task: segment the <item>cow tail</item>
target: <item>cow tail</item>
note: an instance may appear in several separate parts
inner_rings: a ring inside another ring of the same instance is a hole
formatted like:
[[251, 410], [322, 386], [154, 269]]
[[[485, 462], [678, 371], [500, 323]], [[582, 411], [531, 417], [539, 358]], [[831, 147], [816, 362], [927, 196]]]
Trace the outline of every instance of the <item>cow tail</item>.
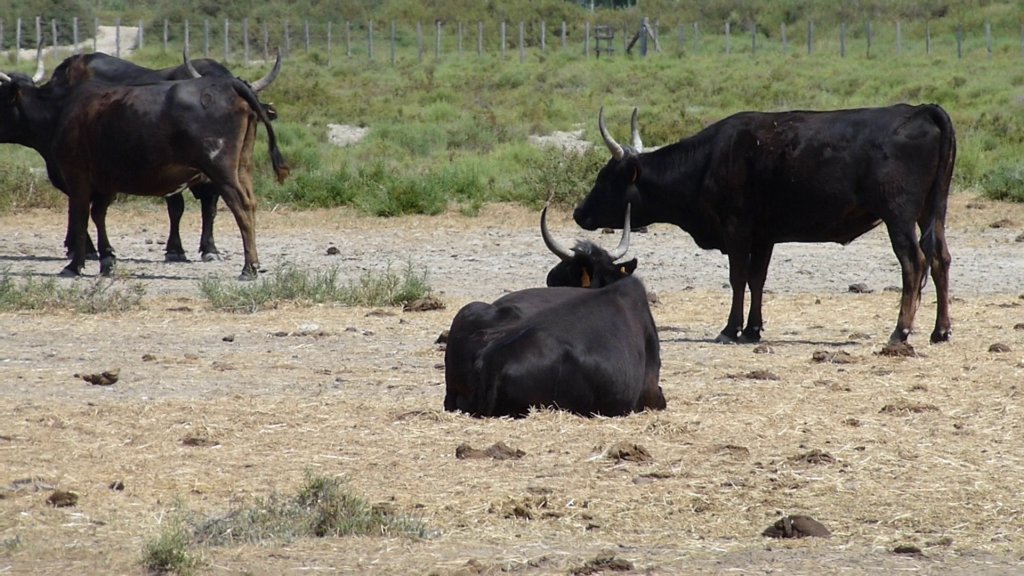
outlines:
[[274, 171], [278, 182], [282, 184], [290, 173], [290, 169], [277, 146], [276, 136], [269, 118], [264, 108], [260, 103], [256, 95], [248, 84], [240, 79], [233, 78], [233, 86], [235, 90], [249, 105], [266, 127], [268, 133], [269, 153]]
[[944, 109], [937, 105], [933, 104], [927, 106], [926, 110], [929, 117], [940, 130], [940, 143], [939, 162], [936, 177], [933, 181], [929, 196], [925, 203], [929, 211], [926, 225], [922, 233], [920, 244], [925, 257], [926, 269], [921, 281], [922, 289], [929, 278], [931, 264], [939, 247], [935, 235], [935, 226], [938, 221], [944, 223], [946, 216], [949, 190], [951, 183], [955, 161], [956, 151], [956, 143], [955, 132], [950, 118]]

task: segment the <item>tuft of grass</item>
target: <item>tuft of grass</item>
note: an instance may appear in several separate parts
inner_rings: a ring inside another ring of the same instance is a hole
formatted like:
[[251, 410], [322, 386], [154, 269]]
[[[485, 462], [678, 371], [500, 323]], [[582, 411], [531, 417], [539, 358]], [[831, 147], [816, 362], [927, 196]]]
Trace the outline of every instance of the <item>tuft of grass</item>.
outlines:
[[192, 538], [183, 520], [176, 518], [168, 523], [155, 539], [147, 542], [144, 549], [141, 564], [151, 572], [162, 573], [173, 573], [185, 576], [193, 573], [200, 563], [200, 557], [190, 549]]
[[385, 507], [372, 506], [364, 499], [351, 493], [340, 478], [307, 474], [305, 481], [293, 496], [273, 494], [220, 515], [202, 518], [195, 514], [180, 509], [155, 538], [145, 544], [141, 563], [151, 571], [190, 574], [202, 562], [198, 546], [227, 546], [241, 544], [259, 544], [272, 541], [288, 541], [298, 538], [388, 535], [402, 535], [420, 538], [428, 537], [426, 525], [421, 521], [397, 515]]
[[27, 278], [20, 283], [5, 270], [0, 277], [0, 310], [8, 311], [29, 310], [71, 310], [75, 312], [93, 314], [112, 312], [123, 312], [139, 308], [145, 289], [141, 283], [127, 283], [120, 279], [98, 278], [90, 281], [82, 280], [63, 287], [56, 279], [50, 278], [42, 280]]
[[293, 302], [305, 304], [337, 303], [345, 305], [378, 306], [389, 306], [402, 305], [427, 295], [431, 292], [425, 273], [417, 273], [412, 264], [408, 262], [401, 273], [394, 272], [389, 265], [384, 272], [366, 272], [356, 280], [342, 285], [338, 281], [339, 269], [333, 268], [323, 271], [305, 271], [292, 266], [284, 266], [268, 276], [264, 276], [254, 283], [239, 284], [212, 277], [207, 277], [199, 281], [199, 290], [215, 309], [234, 312], [254, 313], [260, 310], [274, 307], [282, 302]]

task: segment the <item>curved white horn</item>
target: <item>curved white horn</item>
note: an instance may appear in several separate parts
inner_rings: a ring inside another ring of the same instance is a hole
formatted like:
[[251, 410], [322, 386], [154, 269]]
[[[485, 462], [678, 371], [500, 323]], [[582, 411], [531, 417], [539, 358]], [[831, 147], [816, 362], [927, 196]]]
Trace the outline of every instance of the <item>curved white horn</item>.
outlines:
[[38, 84], [43, 78], [45, 74], [45, 69], [41, 42], [37, 49], [37, 67], [35, 73], [32, 77], [33, 84]]
[[552, 237], [546, 223], [546, 214], [548, 207], [546, 203], [541, 215], [541, 231], [544, 242], [551, 252], [558, 256], [563, 261], [569, 260], [574, 257], [574, 253]]
[[614, 159], [621, 160], [624, 155], [624, 150], [609, 134], [605, 124], [603, 113], [603, 106], [601, 106], [599, 114], [599, 129], [606, 145], [612, 154]]
[[631, 120], [632, 146], [638, 154], [643, 152], [643, 144], [639, 133], [638, 124], [638, 108], [634, 107]]
[[627, 204], [623, 228], [623, 232], [619, 243], [616, 248], [609, 252], [609, 255], [613, 262], [625, 255], [629, 248], [631, 227], [630, 224], [631, 204]]
[[251, 85], [252, 90], [257, 93], [267, 88], [275, 80], [279, 73], [281, 68], [281, 54], [279, 46], [276, 52], [276, 60], [273, 67], [265, 76], [254, 82]]
[[0, 82], [13, 82], [10, 76], [2, 72], [0, 72]]
[[183, 49], [183, 56], [184, 64], [186, 67], [192, 78], [198, 78], [203, 77], [194, 67], [188, 55], [187, 49]]

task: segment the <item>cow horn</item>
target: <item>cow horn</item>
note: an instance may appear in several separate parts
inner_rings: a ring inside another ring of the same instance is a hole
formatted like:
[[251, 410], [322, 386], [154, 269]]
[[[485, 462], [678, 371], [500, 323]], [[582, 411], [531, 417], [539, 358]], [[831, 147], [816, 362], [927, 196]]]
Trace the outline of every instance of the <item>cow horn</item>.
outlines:
[[254, 82], [251, 85], [252, 90], [257, 93], [269, 87], [279, 74], [281, 66], [281, 54], [279, 46], [276, 52], [276, 60], [273, 67], [265, 76]]
[[625, 255], [629, 248], [631, 227], [630, 222], [631, 204], [627, 204], [623, 228], [623, 232], [619, 243], [616, 248], [609, 252], [609, 255], [613, 262]]
[[639, 133], [638, 124], [638, 108], [634, 107], [632, 114], [631, 123], [632, 145], [637, 153], [642, 153], [643, 149], [643, 144]]
[[6, 73], [0, 72], [0, 82], [9, 82], [7, 83], [13, 82], [13, 81], [10, 76], [9, 77]]
[[599, 114], [599, 129], [606, 145], [612, 154], [614, 159], [621, 160], [624, 155], [624, 150], [609, 134], [605, 124], [602, 105]]
[[199, 78], [203, 76], [196, 70], [191, 61], [188, 55], [188, 50], [184, 48], [183, 53], [184, 66], [185, 65], [192, 78]]
[[546, 223], [546, 214], [548, 207], [547, 203], [542, 211], [541, 220], [541, 229], [542, 237], [546, 246], [563, 261], [569, 260], [574, 257], [574, 253], [552, 237]]
[[32, 77], [33, 84], [38, 84], [43, 78], [45, 74], [45, 70], [42, 47], [43, 48], [41, 41], [37, 49], [37, 67], [35, 73]]

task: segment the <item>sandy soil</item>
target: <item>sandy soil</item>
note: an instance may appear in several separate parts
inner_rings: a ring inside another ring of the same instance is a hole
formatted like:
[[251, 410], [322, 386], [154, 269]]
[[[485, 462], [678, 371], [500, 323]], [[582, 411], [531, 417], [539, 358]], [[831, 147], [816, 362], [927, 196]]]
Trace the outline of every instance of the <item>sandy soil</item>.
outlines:
[[[480, 420], [441, 411], [443, 350], [433, 342], [463, 303], [542, 283], [552, 258], [540, 242], [535, 213], [511, 206], [491, 206], [479, 217], [366, 218], [343, 210], [296, 212], [264, 205], [258, 217], [258, 247], [268, 275], [285, 263], [319, 271], [337, 266], [343, 279], [409, 262], [424, 270], [448, 309], [421, 313], [331, 306], [287, 306], [250, 315], [210, 312], [199, 294], [196, 281], [210, 274], [232, 281], [241, 269], [240, 241], [229, 213], [221, 212], [216, 230], [224, 261], [165, 264], [162, 259], [166, 220], [162, 210], [116, 205], [108, 218], [124, 281], [144, 284], [143, 310], [122, 314], [2, 313], [0, 322], [0, 574], [140, 573], [141, 550], [178, 508], [216, 515], [270, 493], [293, 493], [307, 473], [343, 476], [355, 492], [427, 523], [430, 538], [376, 537], [301, 540], [203, 549], [204, 573], [549, 574], [586, 573], [587, 563], [609, 553], [637, 573], [886, 573], [1019, 574], [1024, 556], [1024, 454], [1021, 385], [1024, 380], [1021, 242], [1024, 208], [956, 195], [950, 208], [954, 341], [944, 346], [926, 344], [935, 312], [929, 285], [911, 341], [919, 356], [900, 359], [877, 354], [896, 321], [898, 269], [882, 229], [848, 245], [779, 246], [770, 272], [765, 349], [712, 344], [728, 313], [724, 256], [699, 250], [685, 233], [664, 224], [636, 236], [631, 250], [640, 260], [640, 273], [660, 302], [653, 309], [661, 333], [666, 411], [615, 419], [585, 419], [545, 410], [519, 421]], [[40, 212], [0, 217], [0, 268], [16, 278], [52, 279], [63, 265], [63, 214]], [[783, 514], [809, 514], [833, 531], [829, 539], [771, 540], [760, 533]], [[481, 449], [500, 441], [527, 453], [521, 460], [458, 460], [454, 451], [463, 442]], [[563, 212], [551, 221], [562, 239], [588, 236], [610, 246], [617, 238], [579, 232]], [[644, 463], [615, 459], [612, 448], [620, 442], [641, 444], [653, 457]], [[112, 386], [91, 386], [76, 375], [118, 368], [121, 379]], [[79, 494], [77, 506], [57, 509], [46, 503], [55, 488]], [[183, 227], [186, 246], [197, 246], [198, 211], [191, 205]], [[921, 554], [895, 554], [902, 545], [916, 546]], [[872, 293], [850, 293], [853, 283], [865, 283]], [[182, 442], [195, 436], [211, 440], [201, 447]], [[831, 354], [832, 362], [814, 361], [815, 352]]]

